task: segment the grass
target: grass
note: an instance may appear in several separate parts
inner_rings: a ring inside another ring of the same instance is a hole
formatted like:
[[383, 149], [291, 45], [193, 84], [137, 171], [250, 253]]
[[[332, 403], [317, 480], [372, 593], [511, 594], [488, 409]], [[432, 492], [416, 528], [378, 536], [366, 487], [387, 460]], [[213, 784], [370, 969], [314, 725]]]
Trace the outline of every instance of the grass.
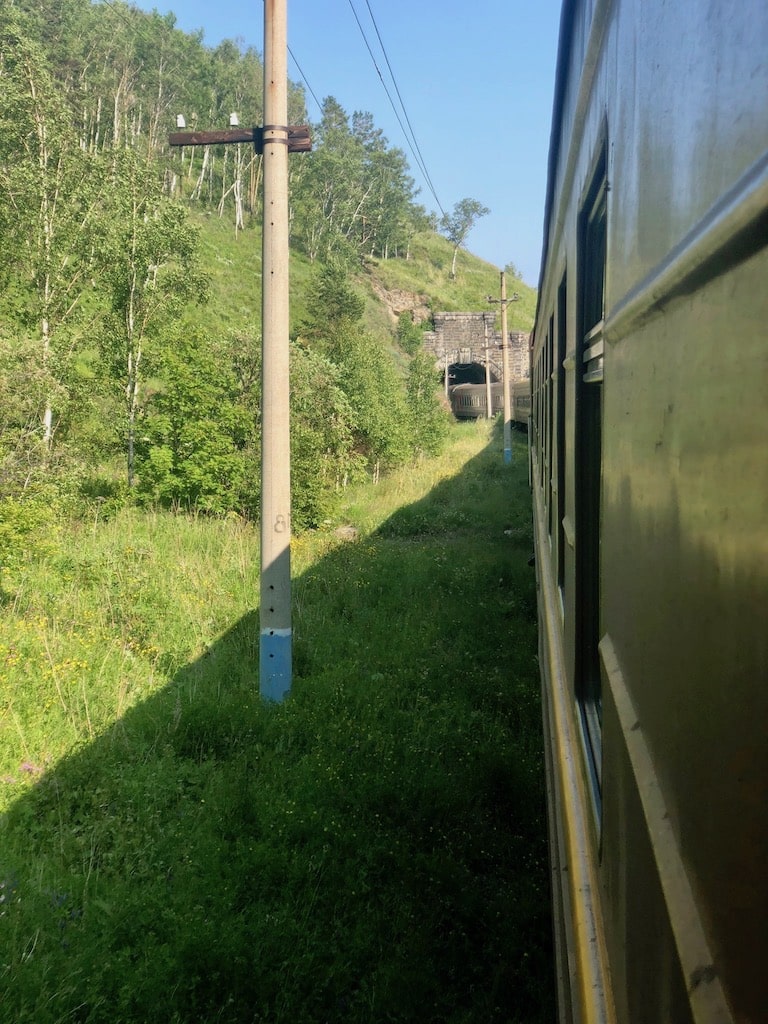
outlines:
[[[378, 338], [393, 338], [395, 327], [387, 310], [371, 290], [370, 279], [375, 278], [388, 290], [398, 289], [425, 297], [434, 311], [479, 311], [490, 308], [486, 300], [487, 295], [499, 296], [499, 270], [463, 249], [458, 253], [456, 281], [450, 279], [453, 246], [437, 233], [425, 232], [416, 236], [411, 247], [411, 258], [369, 259], [357, 278], [357, 287], [366, 300], [364, 323]], [[195, 215], [194, 220], [200, 225], [203, 260], [210, 278], [211, 301], [203, 313], [209, 329], [223, 331], [246, 327], [260, 331], [261, 299], [261, 232], [257, 225], [250, 224], [236, 235], [231, 223], [214, 211]], [[296, 334], [311, 312], [309, 304], [317, 267], [295, 249], [291, 256], [291, 333]], [[518, 290], [521, 300], [508, 306], [508, 330], [530, 330], [534, 321], [536, 290], [511, 278], [507, 280], [508, 295]], [[196, 308], [191, 317], [197, 322], [202, 314]]]
[[[388, 289], [402, 289], [427, 296], [434, 311], [481, 311], [491, 308], [486, 300], [487, 294], [499, 298], [499, 269], [463, 249], [458, 253], [455, 280], [450, 279], [453, 247], [444, 237], [431, 232], [425, 232], [415, 236], [411, 248], [411, 259], [370, 260], [368, 269]], [[524, 283], [507, 277], [507, 295], [518, 292], [521, 299], [508, 307], [508, 329], [530, 331], [535, 314], [536, 292]]]
[[128, 513], [63, 532], [58, 548], [27, 568], [1, 610], [0, 773], [4, 795], [0, 842], [0, 1021], [14, 1024], [68, 1022], [412, 1022], [548, 1022], [554, 1019], [533, 572], [524, 447], [516, 437], [516, 466], [503, 467], [500, 442], [484, 424], [456, 426], [447, 456], [347, 493], [342, 524], [358, 531], [352, 541], [330, 529], [294, 540], [294, 685], [291, 700], [265, 708], [257, 696], [257, 536], [244, 524]]

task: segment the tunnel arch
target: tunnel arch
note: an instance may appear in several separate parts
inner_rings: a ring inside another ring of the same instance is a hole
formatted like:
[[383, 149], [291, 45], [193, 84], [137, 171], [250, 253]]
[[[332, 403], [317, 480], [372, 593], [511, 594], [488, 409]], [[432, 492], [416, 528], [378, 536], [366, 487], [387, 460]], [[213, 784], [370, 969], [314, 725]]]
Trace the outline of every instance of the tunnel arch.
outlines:
[[[448, 374], [448, 388], [465, 383], [474, 384], [484, 384], [486, 379], [486, 370], [483, 364], [475, 362], [467, 363], [450, 363], [447, 370]], [[491, 384], [499, 382], [500, 377], [491, 365], [489, 372]], [[445, 385], [445, 373], [442, 381]]]

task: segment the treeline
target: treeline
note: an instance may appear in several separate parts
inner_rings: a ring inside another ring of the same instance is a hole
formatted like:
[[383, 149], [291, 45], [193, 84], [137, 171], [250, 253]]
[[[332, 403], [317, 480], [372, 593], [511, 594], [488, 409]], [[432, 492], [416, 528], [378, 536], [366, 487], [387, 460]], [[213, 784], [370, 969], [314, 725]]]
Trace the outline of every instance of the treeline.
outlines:
[[[263, 64], [259, 53], [227, 39], [213, 49], [204, 45], [201, 35], [176, 30], [174, 15], [147, 14], [124, 3], [94, 4], [89, 0], [17, 0], [1, 13], [5, 53], [13, 60], [14, 41], [26, 39], [46, 68], [27, 66], [29, 85], [40, 96], [51, 84], [69, 116], [72, 142], [85, 154], [99, 154], [129, 145], [157, 163], [165, 194], [229, 213], [241, 227], [247, 215], [259, 214], [261, 159], [250, 146], [185, 148], [172, 153], [166, 140], [180, 113], [190, 128], [226, 127], [233, 111], [246, 126], [263, 124]], [[313, 154], [291, 162], [291, 241], [312, 259], [333, 254], [386, 255], [404, 251], [414, 232], [436, 222], [414, 203], [415, 190], [403, 150], [391, 147], [368, 113], [355, 112], [350, 117], [331, 96], [324, 101], [319, 123], [313, 126]], [[289, 123], [307, 122], [304, 88], [289, 82]]]
[[[124, 4], [94, 5], [86, 0], [18, 0], [0, 10], [0, 545], [17, 551], [26, 532], [58, 513], [63, 502], [95, 502], [100, 514], [128, 499], [214, 512], [258, 516], [259, 338], [252, 316], [213, 339], [202, 329], [198, 306], [209, 298], [199, 224], [201, 211], [227, 218], [234, 231], [259, 231], [260, 158], [246, 146], [170, 151], [166, 140], [179, 112], [199, 127], [226, 125], [233, 110], [244, 124], [261, 124], [263, 73], [260, 55], [228, 41], [208, 49], [200, 36], [177, 31], [172, 15], [145, 14]], [[294, 517], [297, 527], [314, 525], [328, 515], [338, 488], [361, 472], [378, 470], [439, 446], [446, 425], [434, 397], [434, 374], [427, 360], [414, 356], [405, 381], [384, 346], [362, 329], [363, 306], [347, 274], [364, 256], [405, 254], [412, 233], [425, 224], [402, 151], [390, 148], [368, 114], [349, 115], [331, 98], [313, 132], [313, 152], [291, 160], [291, 244], [315, 266], [311, 313], [292, 345]], [[306, 121], [303, 91], [290, 87], [290, 121]]]

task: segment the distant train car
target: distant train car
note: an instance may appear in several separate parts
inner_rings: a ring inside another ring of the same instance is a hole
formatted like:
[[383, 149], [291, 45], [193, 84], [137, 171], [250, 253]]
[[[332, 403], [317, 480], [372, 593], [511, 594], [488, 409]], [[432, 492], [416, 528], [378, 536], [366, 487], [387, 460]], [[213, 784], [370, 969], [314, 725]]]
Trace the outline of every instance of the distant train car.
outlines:
[[730, 4], [641, 0], [566, 0], [562, 12], [545, 216], [544, 251], [532, 355], [531, 453], [560, 1021], [636, 1024], [755, 1024], [768, 1021], [768, 257], [768, 3], [751, 0]]
[[[487, 397], [486, 385], [465, 383], [454, 386], [450, 392], [451, 409], [456, 417], [462, 419], [473, 419], [486, 417]], [[512, 382], [510, 389], [511, 420], [522, 426], [527, 427], [531, 404], [530, 389], [530, 380]], [[491, 392], [491, 408], [492, 416], [503, 414], [503, 383], [493, 381], [490, 386]]]
[[[458, 419], [474, 419], [487, 417], [487, 392], [485, 384], [464, 383], [456, 385], [450, 390], [450, 400], [453, 413]], [[500, 382], [492, 382], [490, 386], [491, 394], [491, 416], [503, 412], [503, 388]]]
[[531, 412], [531, 383], [529, 379], [524, 379], [513, 382], [511, 390], [511, 396], [512, 418], [515, 424], [522, 428], [528, 429], [528, 423]]

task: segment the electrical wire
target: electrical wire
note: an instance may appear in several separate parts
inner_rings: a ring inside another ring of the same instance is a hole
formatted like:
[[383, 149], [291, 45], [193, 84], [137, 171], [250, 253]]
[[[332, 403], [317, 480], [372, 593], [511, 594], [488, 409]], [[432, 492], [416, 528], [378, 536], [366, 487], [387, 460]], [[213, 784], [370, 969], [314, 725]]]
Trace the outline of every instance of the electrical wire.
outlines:
[[[445, 212], [439, 200], [420, 152], [417, 154], [418, 145], [414, 148], [389, 90], [377, 62], [352, 0], [347, 0], [351, 9], [366, 47], [400, 126], [409, 148], [440, 210], [445, 217]], [[381, 43], [381, 38], [369, 4], [367, 6]], [[396, 89], [397, 85], [388, 60], [387, 61]], [[407, 114], [403, 105], [404, 112], [407, 120]], [[398, 96], [401, 96], [398, 88]], [[413, 142], [416, 143], [415, 136]]]
[[421, 160], [420, 166], [430, 189], [442, 214], [446, 215], [444, 210], [438, 198], [430, 176], [427, 170], [426, 164], [401, 93], [375, 18], [369, 0], [365, 0], [368, 11], [372, 22], [393, 83], [395, 89], [407, 123], [410, 130], [412, 140]]
[[138, 9], [124, 4], [118, 5], [109, 0], [99, 0], [100, 3], [110, 8], [117, 17], [133, 31], [135, 35], [139, 36], [154, 47], [154, 41], [149, 38], [140, 26], [140, 21], [138, 18], [131, 21], [126, 12], [136, 13]]
[[[407, 130], [385, 81], [352, 0], [348, 0], [351, 9], [366, 47], [412, 155], [441, 213], [446, 215], [430, 176], [410, 119], [369, 0], [365, 0], [366, 6], [408, 127]], [[128, 13], [136, 10], [124, 4], [119, 5], [110, 0], [99, 0], [103, 5], [107, 7], [135, 33], [149, 43], [153, 43], [140, 26], [140, 22], [129, 18]], [[308, 91], [319, 109], [322, 110], [322, 105], [291, 48], [287, 46], [288, 52], [296, 67]]]
[[318, 107], [319, 110], [322, 110], [322, 105], [318, 99], [310, 84], [289, 45], [288, 48], [287, 46], [288, 52], [294, 63], [307, 89], [313, 98]]

